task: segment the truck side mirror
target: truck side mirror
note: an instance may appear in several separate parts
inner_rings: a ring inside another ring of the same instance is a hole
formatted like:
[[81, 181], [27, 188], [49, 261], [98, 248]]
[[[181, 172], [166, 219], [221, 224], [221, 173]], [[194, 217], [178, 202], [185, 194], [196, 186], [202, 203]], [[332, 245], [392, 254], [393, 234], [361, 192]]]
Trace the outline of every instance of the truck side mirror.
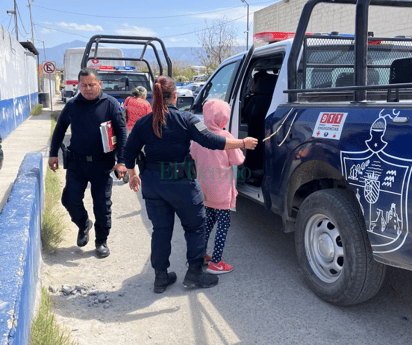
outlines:
[[178, 97], [177, 100], [176, 106], [179, 110], [184, 111], [190, 111], [191, 108], [194, 102], [194, 97]]

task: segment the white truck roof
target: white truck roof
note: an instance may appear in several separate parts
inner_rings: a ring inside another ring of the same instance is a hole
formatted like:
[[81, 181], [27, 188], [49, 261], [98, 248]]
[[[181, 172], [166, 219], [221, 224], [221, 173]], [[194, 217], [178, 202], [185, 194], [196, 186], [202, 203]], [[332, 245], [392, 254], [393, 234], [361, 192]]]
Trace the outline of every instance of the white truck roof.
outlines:
[[[64, 70], [65, 80], [77, 80], [79, 72], [81, 68], [81, 63], [83, 55], [85, 48], [77, 47], [79, 48], [70, 48], [65, 51], [64, 56]], [[101, 56], [103, 51], [104, 56], [111, 57], [124, 57], [122, 49], [117, 48], [99, 47], [99, 53]], [[108, 60], [104, 60], [95, 62], [91, 60], [88, 64], [88, 66], [93, 66], [108, 65], [112, 66], [119, 65], [125, 66], [125, 61]], [[94, 51], [94, 48], [91, 50]]]

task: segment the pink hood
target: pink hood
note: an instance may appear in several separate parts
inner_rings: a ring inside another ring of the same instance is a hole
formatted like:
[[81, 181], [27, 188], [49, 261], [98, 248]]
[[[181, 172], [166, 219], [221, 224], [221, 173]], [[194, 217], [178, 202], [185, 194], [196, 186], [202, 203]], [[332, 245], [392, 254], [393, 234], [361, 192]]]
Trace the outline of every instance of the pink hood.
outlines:
[[204, 123], [209, 130], [217, 134], [228, 124], [230, 115], [230, 108], [229, 104], [223, 101], [217, 99], [213, 99], [206, 102], [203, 107]]
[[[204, 202], [205, 206], [217, 209], [230, 209], [236, 207], [236, 201], [237, 191], [235, 187], [233, 165], [239, 165], [243, 163], [245, 157], [240, 149], [230, 150], [210, 150], [201, 146], [197, 142], [192, 142], [191, 150], [191, 154], [197, 163], [198, 174], [197, 179], [202, 189], [204, 196]], [[214, 99], [206, 102], [203, 107], [204, 122], [208, 129], [214, 133], [223, 137], [233, 139], [233, 136], [227, 131], [223, 129], [228, 123], [230, 115], [230, 108], [229, 104], [220, 100]]]

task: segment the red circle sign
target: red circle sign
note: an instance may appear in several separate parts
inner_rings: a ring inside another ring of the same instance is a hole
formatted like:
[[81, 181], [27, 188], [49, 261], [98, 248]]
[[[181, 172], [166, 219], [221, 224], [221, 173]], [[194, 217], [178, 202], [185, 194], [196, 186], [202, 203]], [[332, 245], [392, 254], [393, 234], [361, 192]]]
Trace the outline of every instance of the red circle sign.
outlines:
[[55, 65], [51, 62], [46, 62], [45, 64], [44, 62], [43, 68], [44, 72], [48, 74], [53, 74], [55, 71]]
[[93, 64], [98, 64], [99, 62], [99, 60], [97, 59], [93, 59], [91, 60]]

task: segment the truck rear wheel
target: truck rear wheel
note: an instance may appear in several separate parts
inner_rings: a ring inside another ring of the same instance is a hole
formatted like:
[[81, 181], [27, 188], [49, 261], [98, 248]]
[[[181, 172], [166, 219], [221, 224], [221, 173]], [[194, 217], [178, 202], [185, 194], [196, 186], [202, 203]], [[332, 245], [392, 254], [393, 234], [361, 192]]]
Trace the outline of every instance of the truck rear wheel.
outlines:
[[373, 297], [380, 290], [386, 271], [386, 266], [377, 262], [373, 259], [372, 250], [368, 238], [364, 218], [355, 198], [343, 190], [330, 189], [315, 192], [305, 199], [300, 208], [296, 225], [295, 242], [298, 259], [308, 283], [316, 295], [325, 300], [337, 305], [351, 305], [361, 303]]

